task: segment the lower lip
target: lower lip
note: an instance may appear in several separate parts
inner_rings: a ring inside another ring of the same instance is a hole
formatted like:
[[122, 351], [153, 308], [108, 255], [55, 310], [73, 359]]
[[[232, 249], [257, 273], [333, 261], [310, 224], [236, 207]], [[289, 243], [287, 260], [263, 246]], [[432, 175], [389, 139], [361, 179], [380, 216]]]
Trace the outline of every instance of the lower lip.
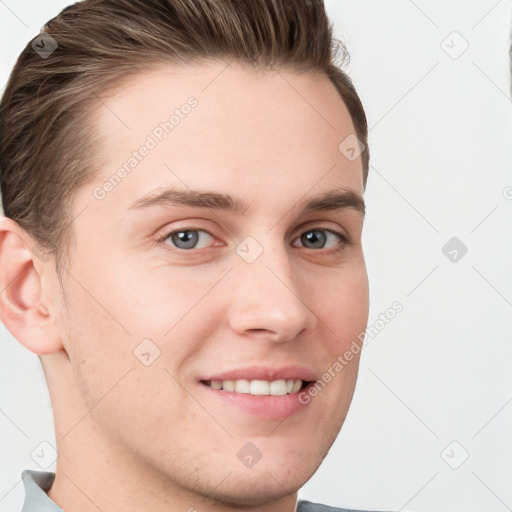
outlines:
[[308, 404], [302, 404], [299, 400], [299, 395], [304, 392], [307, 388], [302, 389], [294, 393], [280, 396], [264, 395], [252, 395], [248, 393], [240, 393], [215, 389], [200, 382], [201, 387], [212, 396], [228, 404], [238, 408], [261, 419], [272, 421], [278, 421], [283, 420], [292, 415], [296, 414], [305, 409]]

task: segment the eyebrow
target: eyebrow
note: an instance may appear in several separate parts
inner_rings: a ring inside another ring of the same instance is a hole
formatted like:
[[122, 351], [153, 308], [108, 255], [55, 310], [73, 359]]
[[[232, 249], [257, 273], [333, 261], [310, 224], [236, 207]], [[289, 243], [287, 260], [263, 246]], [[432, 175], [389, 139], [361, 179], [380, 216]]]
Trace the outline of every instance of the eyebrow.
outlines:
[[[185, 190], [173, 188], [169, 188], [158, 192], [154, 191], [132, 203], [128, 209], [135, 211], [158, 206], [177, 206], [194, 207], [228, 211], [241, 215], [245, 214], [249, 210], [249, 206], [240, 199], [227, 194], [223, 194], [215, 192], [196, 190]], [[348, 208], [357, 210], [364, 218], [365, 212], [365, 203], [362, 196], [351, 190], [336, 189], [308, 198], [304, 198], [296, 204], [302, 214], [324, 211], [342, 210]]]

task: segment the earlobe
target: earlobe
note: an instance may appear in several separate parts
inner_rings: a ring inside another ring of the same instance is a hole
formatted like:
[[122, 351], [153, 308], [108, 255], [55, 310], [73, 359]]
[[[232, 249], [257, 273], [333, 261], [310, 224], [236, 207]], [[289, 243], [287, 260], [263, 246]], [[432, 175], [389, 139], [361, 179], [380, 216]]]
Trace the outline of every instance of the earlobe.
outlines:
[[40, 273], [34, 264], [35, 256], [30, 248], [35, 246], [33, 239], [12, 219], [1, 217], [0, 222], [0, 317], [3, 323], [14, 337], [26, 348], [35, 354], [43, 354], [61, 350], [62, 346], [54, 328], [54, 319], [50, 313], [48, 307], [42, 303], [42, 281]]

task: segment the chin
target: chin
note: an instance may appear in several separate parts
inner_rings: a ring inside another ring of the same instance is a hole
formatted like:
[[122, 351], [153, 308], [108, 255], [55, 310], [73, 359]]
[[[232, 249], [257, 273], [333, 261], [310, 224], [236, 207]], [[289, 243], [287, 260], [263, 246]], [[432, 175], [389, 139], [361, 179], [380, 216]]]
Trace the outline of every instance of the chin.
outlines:
[[257, 507], [282, 499], [292, 499], [290, 496], [298, 491], [311, 475], [306, 478], [299, 478], [298, 474], [283, 478], [283, 475], [275, 474], [261, 470], [257, 473], [252, 473], [256, 468], [248, 469], [244, 472], [231, 473], [227, 479], [208, 496], [217, 502], [227, 505], [247, 507]]

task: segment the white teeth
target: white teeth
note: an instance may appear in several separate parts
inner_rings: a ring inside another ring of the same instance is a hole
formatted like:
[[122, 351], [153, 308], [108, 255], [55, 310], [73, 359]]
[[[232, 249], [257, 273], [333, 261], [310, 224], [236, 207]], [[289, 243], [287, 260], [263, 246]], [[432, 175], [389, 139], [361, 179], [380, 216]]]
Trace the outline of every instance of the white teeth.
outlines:
[[260, 380], [252, 380], [250, 383], [250, 393], [253, 395], [269, 395], [269, 383], [268, 381]]
[[235, 385], [234, 381], [228, 380], [224, 380], [226, 381], [222, 381], [222, 389], [223, 389], [227, 391], [235, 391]]
[[292, 393], [294, 393], [298, 391], [301, 387], [302, 386], [302, 382], [298, 380], [297, 379], [294, 383], [292, 390]]
[[235, 381], [235, 392], [240, 393], [249, 393], [250, 391], [250, 384], [248, 380], [241, 379]]
[[[284, 380], [279, 380], [270, 382], [269, 387], [269, 394], [279, 396], [286, 395], [287, 393], [287, 385], [285, 380], [283, 379]], [[302, 386], [302, 380], [301, 382], [300, 380], [301, 384]]]
[[216, 380], [206, 381], [206, 383], [215, 389], [262, 396], [263, 395], [282, 396], [287, 394], [296, 393], [302, 387], [303, 381], [299, 379], [283, 379], [272, 381], [239, 379], [235, 381], [231, 380]]
[[212, 380], [210, 384], [212, 388], [217, 389], [222, 389], [222, 381], [216, 380]]

